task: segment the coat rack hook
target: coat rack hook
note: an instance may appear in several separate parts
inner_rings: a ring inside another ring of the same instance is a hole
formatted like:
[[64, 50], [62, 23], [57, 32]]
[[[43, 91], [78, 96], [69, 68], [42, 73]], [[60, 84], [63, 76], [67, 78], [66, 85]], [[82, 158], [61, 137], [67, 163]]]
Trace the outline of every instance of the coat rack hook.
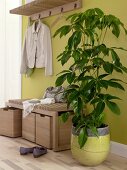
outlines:
[[74, 4], [74, 9], [78, 8], [77, 7], [77, 3]]
[[49, 16], [51, 16], [52, 12], [50, 10], [49, 12]]
[[63, 7], [61, 7], [61, 14], [64, 10]]
[[38, 17], [39, 20], [41, 18], [41, 14], [39, 14]]

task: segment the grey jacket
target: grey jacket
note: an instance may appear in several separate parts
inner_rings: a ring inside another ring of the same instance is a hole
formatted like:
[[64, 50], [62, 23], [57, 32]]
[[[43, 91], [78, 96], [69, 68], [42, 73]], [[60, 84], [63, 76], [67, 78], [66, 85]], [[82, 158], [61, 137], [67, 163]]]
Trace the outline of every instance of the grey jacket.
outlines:
[[[52, 75], [52, 53], [51, 40], [50, 31], [48, 27], [39, 20], [37, 26], [35, 25], [36, 23], [35, 21], [32, 26], [28, 27], [27, 32], [26, 30], [25, 40], [23, 45], [22, 54], [21, 67], [21, 71], [20, 69], [21, 74], [26, 74], [28, 68], [41, 68], [45, 67], [45, 75]], [[36, 30], [35, 28], [36, 26]]]

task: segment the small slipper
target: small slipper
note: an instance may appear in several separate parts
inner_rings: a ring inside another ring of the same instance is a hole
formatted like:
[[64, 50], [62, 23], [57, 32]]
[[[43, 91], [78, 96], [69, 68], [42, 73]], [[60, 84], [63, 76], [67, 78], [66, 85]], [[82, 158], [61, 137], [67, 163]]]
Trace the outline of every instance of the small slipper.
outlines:
[[33, 153], [33, 151], [35, 147], [28, 148], [22, 147], [20, 147], [20, 155], [25, 155], [29, 153]]
[[47, 153], [47, 148], [46, 148], [42, 146], [43, 147], [35, 147], [33, 151], [33, 154], [34, 158], [37, 158]]

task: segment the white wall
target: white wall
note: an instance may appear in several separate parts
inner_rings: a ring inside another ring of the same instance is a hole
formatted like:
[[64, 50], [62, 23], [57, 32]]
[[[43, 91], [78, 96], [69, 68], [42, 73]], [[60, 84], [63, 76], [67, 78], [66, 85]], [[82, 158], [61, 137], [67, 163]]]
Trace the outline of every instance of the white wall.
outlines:
[[13, 0], [13, 2], [9, 0], [2, 0], [0, 3], [0, 107], [3, 107], [5, 103], [8, 99], [13, 99], [22, 97], [21, 96], [21, 81], [20, 68], [21, 48], [21, 16], [15, 15], [9, 13], [9, 10], [19, 6], [21, 5], [21, 0]]

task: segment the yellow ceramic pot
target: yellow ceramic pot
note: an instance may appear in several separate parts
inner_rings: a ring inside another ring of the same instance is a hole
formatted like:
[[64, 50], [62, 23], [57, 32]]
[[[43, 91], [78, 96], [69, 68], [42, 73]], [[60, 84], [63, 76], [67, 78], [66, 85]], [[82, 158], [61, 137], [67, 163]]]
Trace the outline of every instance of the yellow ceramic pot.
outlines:
[[99, 137], [94, 136], [93, 134], [89, 134], [89, 136], [86, 143], [82, 149], [80, 149], [80, 147], [78, 143], [78, 137], [75, 133], [74, 135], [74, 130], [72, 130], [73, 135], [72, 133], [71, 144], [71, 148], [72, 156], [80, 163], [84, 165], [91, 166], [95, 166], [103, 162], [107, 157], [109, 152], [110, 146], [110, 141], [109, 128], [108, 126], [104, 128], [99, 128], [98, 130], [99, 134], [100, 132]]

